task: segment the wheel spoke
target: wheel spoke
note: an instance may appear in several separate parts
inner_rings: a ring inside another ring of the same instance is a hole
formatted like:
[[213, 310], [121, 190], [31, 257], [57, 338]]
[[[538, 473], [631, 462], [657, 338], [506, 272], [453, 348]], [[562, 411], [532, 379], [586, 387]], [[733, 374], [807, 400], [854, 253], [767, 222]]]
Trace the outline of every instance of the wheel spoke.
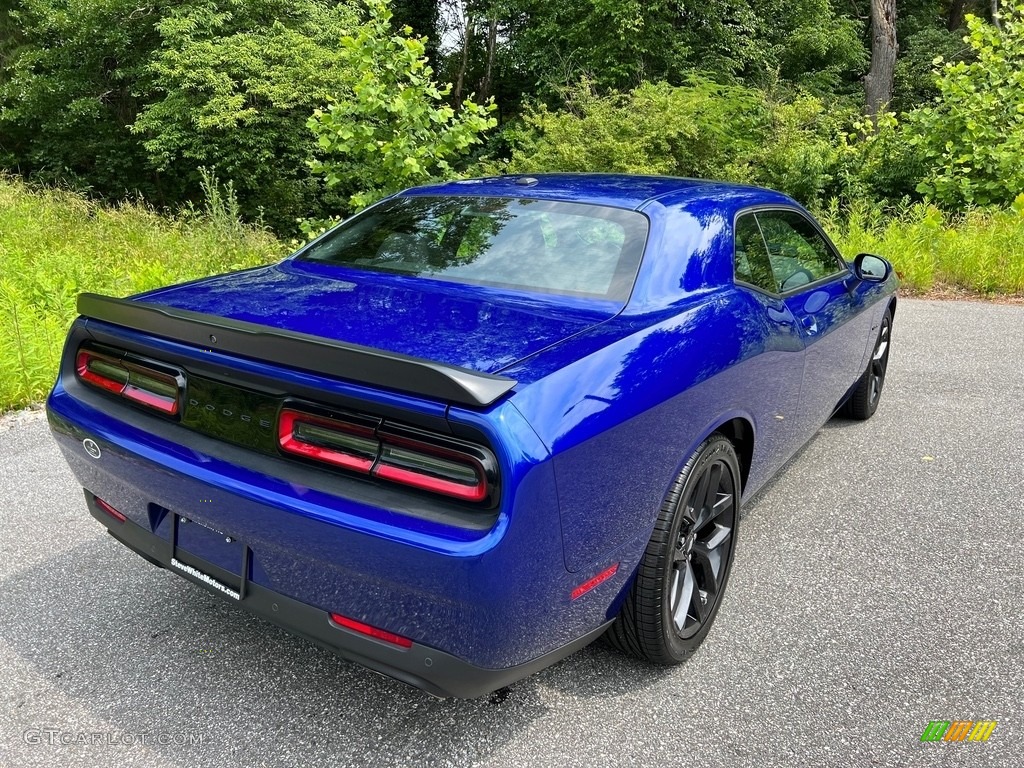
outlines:
[[877, 361], [881, 360], [885, 355], [888, 349], [889, 343], [889, 324], [884, 324], [880, 333], [880, 337], [873, 355], [873, 359]]
[[717, 494], [717, 498], [711, 506], [706, 523], [713, 523], [724, 514], [731, 514], [733, 505], [733, 500], [732, 493], [719, 491]]
[[688, 561], [683, 568], [676, 569], [672, 592], [675, 596], [673, 615], [673, 621], [678, 631], [682, 632], [686, 625], [694, 595], [695, 579], [691, 565]]
[[701, 542], [694, 546], [692, 554], [692, 566], [696, 567], [700, 573], [703, 589], [712, 597], [717, 595], [720, 575], [723, 563], [723, 554], [725, 550], [721, 547], [709, 548]]
[[695, 546], [701, 546], [709, 550], [715, 550], [728, 540], [731, 534], [731, 528], [716, 523], [710, 536], [703, 540], [696, 543]]
[[719, 487], [724, 469], [722, 463], [717, 462], [705, 473], [709, 480], [701, 499], [702, 511], [706, 510], [710, 513], [711, 509], [714, 505], [717, 499]]
[[690, 519], [692, 520], [695, 526], [699, 526], [702, 522], [705, 506], [705, 502], [711, 482], [710, 472], [705, 472], [698, 481], [697, 485], [689, 500], [688, 508], [691, 513]]

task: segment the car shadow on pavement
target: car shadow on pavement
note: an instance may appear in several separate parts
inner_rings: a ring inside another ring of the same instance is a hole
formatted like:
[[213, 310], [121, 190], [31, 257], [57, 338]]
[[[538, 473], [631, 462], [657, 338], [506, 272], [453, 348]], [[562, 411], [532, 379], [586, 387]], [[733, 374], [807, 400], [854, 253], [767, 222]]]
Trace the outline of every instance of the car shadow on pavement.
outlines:
[[[145, 562], [105, 537], [83, 544], [41, 564], [18, 572], [0, 583], [0, 640], [27, 670], [1, 737], [12, 764], [37, 764], [42, 755], [29, 753], [45, 748], [15, 734], [43, 727], [113, 732], [176, 735], [166, 744], [147, 742], [160, 764], [187, 766], [361, 764], [372, 754], [375, 763], [387, 765], [437, 764], [440, 757], [457, 766], [475, 763], [519, 738], [562, 692], [575, 696], [616, 696], [658, 681], [666, 673], [597, 644], [524, 681], [477, 701], [439, 700], [343, 660]], [[131, 745], [47, 746], [57, 764], [120, 765]], [[177, 734], [188, 734], [193, 743], [181, 744]]]

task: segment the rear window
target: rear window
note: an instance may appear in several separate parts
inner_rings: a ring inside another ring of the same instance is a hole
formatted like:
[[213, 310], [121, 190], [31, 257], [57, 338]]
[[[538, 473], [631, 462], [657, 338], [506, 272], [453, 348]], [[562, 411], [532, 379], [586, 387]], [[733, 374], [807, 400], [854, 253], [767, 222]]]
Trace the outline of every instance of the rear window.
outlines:
[[457, 282], [626, 301], [640, 261], [648, 229], [646, 217], [637, 212], [603, 206], [516, 198], [411, 196], [392, 199], [374, 207], [338, 226], [300, 255], [303, 260], [335, 263], [360, 268]]

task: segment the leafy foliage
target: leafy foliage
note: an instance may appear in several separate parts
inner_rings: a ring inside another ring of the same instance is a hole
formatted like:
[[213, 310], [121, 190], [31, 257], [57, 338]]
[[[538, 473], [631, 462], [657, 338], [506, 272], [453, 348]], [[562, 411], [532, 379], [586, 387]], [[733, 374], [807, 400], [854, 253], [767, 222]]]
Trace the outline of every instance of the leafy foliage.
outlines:
[[527, 20], [511, 43], [531, 78], [558, 88], [586, 76], [599, 90], [632, 88], [644, 81], [663, 80], [678, 86], [697, 68], [717, 79], [742, 77], [754, 85], [779, 77], [808, 87], [837, 85], [849, 70], [859, 70], [866, 61], [865, 46], [859, 35], [861, 23], [836, 16], [829, 0], [752, 0], [705, 0], [699, 3], [692, 0], [568, 0], [554, 4], [529, 0], [511, 3]]
[[1024, 189], [1024, 3], [1013, 5], [1008, 0], [1002, 7], [1002, 31], [976, 17], [968, 16], [968, 35], [964, 38], [974, 53], [975, 60], [944, 63], [936, 78], [939, 95], [933, 104], [917, 108], [909, 115], [910, 139], [920, 150], [929, 169], [917, 189], [932, 199], [949, 206], [1008, 204]]
[[305, 165], [316, 149], [315, 138], [304, 128], [310, 114], [355, 75], [336, 43], [359, 19], [347, 5], [305, 0], [224, 0], [175, 6], [156, 24], [161, 43], [147, 69], [154, 93], [132, 127], [157, 170], [183, 181], [190, 197], [197, 195], [202, 167], [232, 181], [243, 211], [283, 230], [298, 217], [310, 215], [324, 203], [320, 185], [310, 177]]
[[567, 93], [567, 110], [554, 112], [542, 106], [525, 114], [525, 130], [520, 134], [507, 169], [513, 172], [546, 171], [598, 171], [712, 177], [722, 177], [737, 157], [748, 155], [759, 141], [759, 129], [764, 118], [764, 103], [758, 92], [739, 86], [723, 86], [699, 75], [692, 75], [685, 86], [674, 87], [666, 83], [644, 83], [627, 94], [598, 95], [586, 80]]
[[98, 190], [115, 198], [141, 194], [152, 200], [163, 200], [167, 191], [159, 178], [140, 170], [148, 168], [144, 151], [128, 131], [149, 91], [148, 59], [160, 41], [155, 26], [157, 8], [128, 0], [23, 0], [14, 15], [20, 24], [21, 44], [6, 57], [7, 68], [0, 84], [0, 133], [3, 137], [1, 161], [6, 166], [43, 180]]
[[835, 207], [824, 213], [822, 220], [842, 252], [848, 256], [862, 252], [882, 253], [891, 260], [902, 281], [903, 290], [926, 291], [938, 285], [959, 287], [971, 291], [990, 294], [1024, 294], [1024, 261], [1019, 256], [1024, 250], [1024, 203], [1024, 198], [1009, 209], [984, 210], [972, 209], [962, 214], [950, 214], [931, 204], [915, 203], [891, 212], [885, 211], [881, 205], [858, 201], [842, 212]]
[[555, 112], [541, 106], [526, 113], [521, 125], [504, 133], [511, 147], [509, 163], [484, 162], [481, 172], [608, 171], [716, 178], [760, 184], [783, 190], [810, 206], [818, 203], [841, 183], [841, 165], [853, 165], [852, 156], [860, 147], [840, 148], [839, 141], [847, 139], [843, 129], [851, 116], [841, 110], [829, 110], [821, 100], [805, 94], [791, 99], [781, 94], [774, 98], [758, 89], [716, 83], [705, 76], [691, 75], [684, 86], [645, 83], [627, 94], [598, 95], [586, 81], [567, 92], [567, 110]]
[[441, 88], [433, 81], [433, 71], [424, 56], [424, 40], [390, 32], [391, 13], [384, 0], [367, 0], [369, 18], [356, 35], [343, 36], [338, 55], [354, 74], [350, 87], [339, 93], [326, 109], [316, 109], [306, 125], [317, 137], [321, 156], [311, 162], [312, 172], [323, 175], [329, 186], [341, 185], [348, 193], [350, 207], [358, 209], [386, 194], [454, 172], [453, 164], [463, 157], [497, 121], [488, 115], [494, 105], [479, 105], [467, 99], [458, 112], [443, 101], [450, 88]]

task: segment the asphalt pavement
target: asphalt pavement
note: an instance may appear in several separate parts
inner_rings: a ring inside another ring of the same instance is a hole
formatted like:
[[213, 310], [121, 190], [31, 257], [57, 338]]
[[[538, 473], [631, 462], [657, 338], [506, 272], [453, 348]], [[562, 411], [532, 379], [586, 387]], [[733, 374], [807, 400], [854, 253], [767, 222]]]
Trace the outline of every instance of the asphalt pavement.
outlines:
[[[699, 652], [682, 667], [653, 668], [597, 644], [491, 698], [440, 701], [336, 658], [147, 563], [111, 540], [92, 518], [39, 413], [18, 413], [0, 421], [0, 767], [215, 766], [558, 766], [1013, 766], [1024, 766], [1024, 306], [903, 300], [896, 315], [889, 376], [879, 411], [870, 422], [831, 421], [744, 512], [734, 571], [717, 623]], [[997, 721], [988, 742], [921, 742], [921, 733], [932, 720]]]

